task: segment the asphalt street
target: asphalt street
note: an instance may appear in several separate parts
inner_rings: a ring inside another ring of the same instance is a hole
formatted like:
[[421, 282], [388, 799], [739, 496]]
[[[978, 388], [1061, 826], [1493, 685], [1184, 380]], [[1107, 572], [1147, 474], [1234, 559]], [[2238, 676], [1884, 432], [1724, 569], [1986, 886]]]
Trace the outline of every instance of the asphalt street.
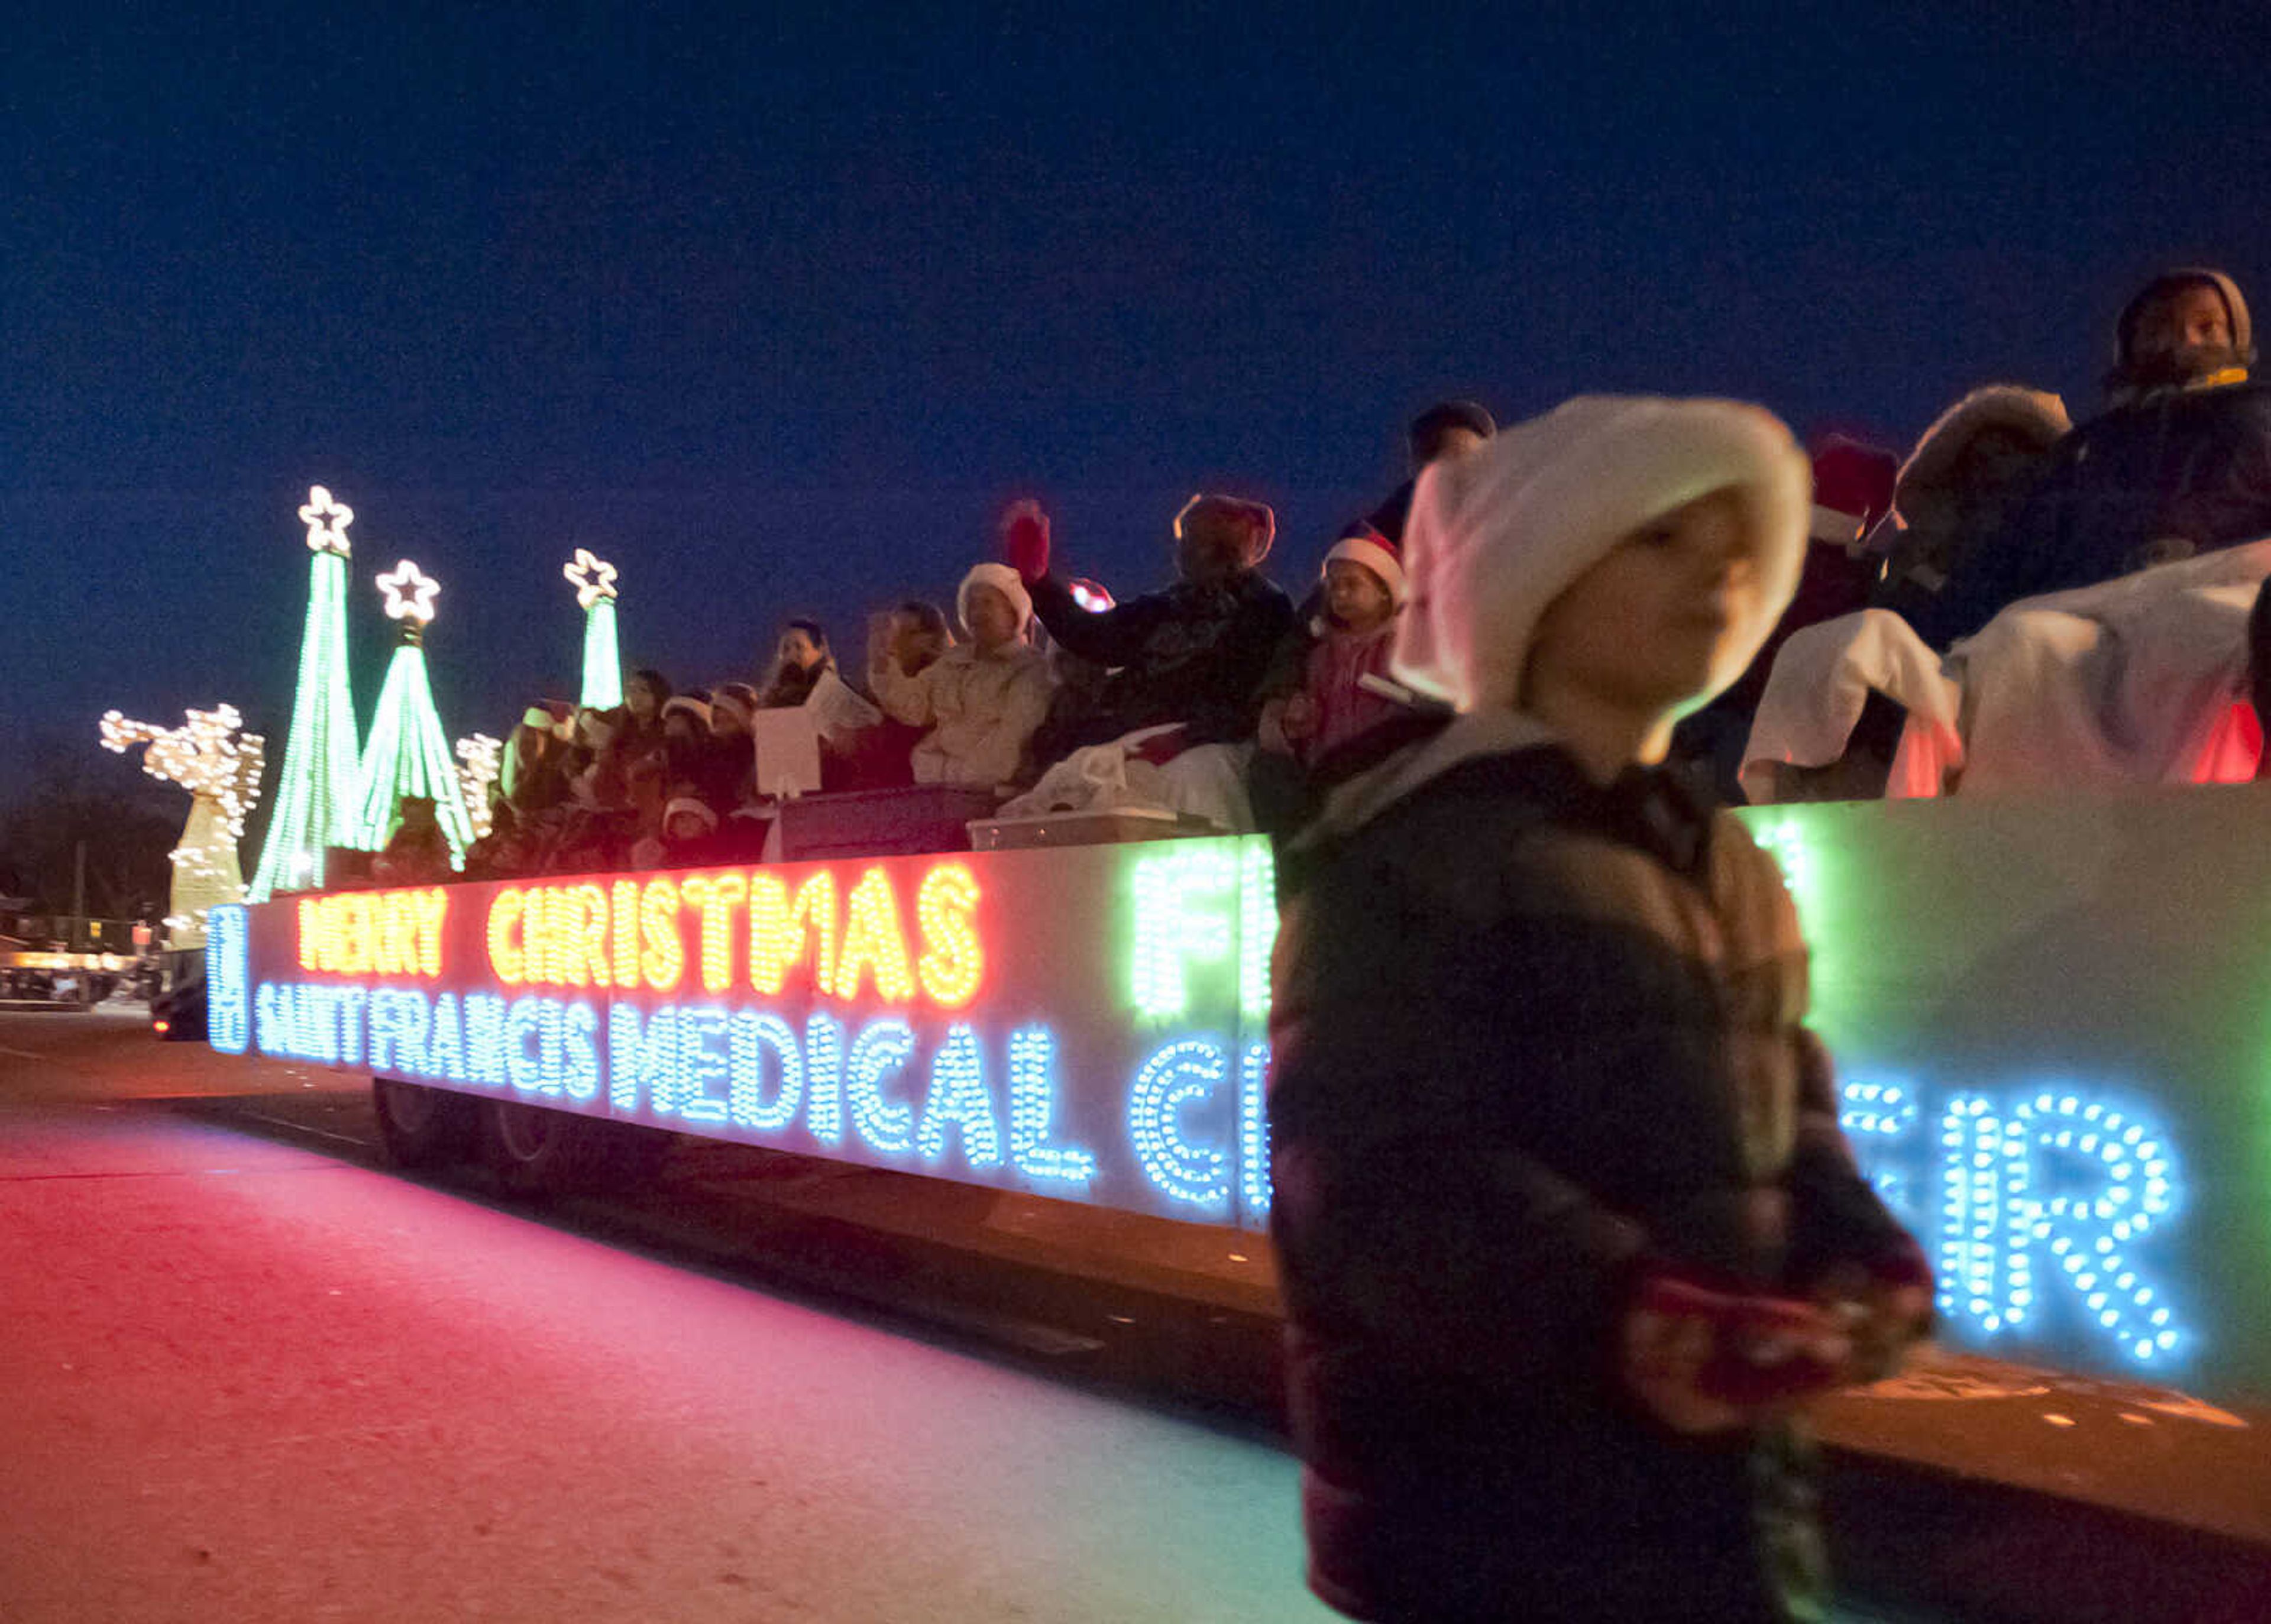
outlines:
[[1261, 1433], [1053, 1377], [1026, 1353], [989, 1357], [979, 1338], [759, 1285], [375, 1168], [353, 1130], [352, 1091], [334, 1101], [342, 1133], [309, 1105], [348, 1081], [264, 1066], [258, 1082], [192, 1046], [153, 1044], [128, 1017], [0, 1017], [0, 1403], [11, 1420], [0, 1438], [0, 1616], [13, 1620], [1285, 1620], [1329, 1617], [1301, 1589], [1292, 1461]]

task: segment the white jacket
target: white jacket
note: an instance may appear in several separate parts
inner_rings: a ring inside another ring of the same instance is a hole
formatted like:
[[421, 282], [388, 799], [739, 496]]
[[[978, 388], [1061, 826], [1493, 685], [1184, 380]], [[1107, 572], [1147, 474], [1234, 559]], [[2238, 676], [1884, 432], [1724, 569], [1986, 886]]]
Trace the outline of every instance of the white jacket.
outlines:
[[1029, 644], [1017, 642], [990, 656], [980, 654], [974, 644], [957, 644], [912, 677], [889, 661], [877, 662], [870, 670], [871, 687], [884, 710], [900, 722], [933, 729], [912, 752], [916, 782], [994, 786], [1014, 778], [1026, 741], [1047, 715], [1052, 683], [1046, 656]]

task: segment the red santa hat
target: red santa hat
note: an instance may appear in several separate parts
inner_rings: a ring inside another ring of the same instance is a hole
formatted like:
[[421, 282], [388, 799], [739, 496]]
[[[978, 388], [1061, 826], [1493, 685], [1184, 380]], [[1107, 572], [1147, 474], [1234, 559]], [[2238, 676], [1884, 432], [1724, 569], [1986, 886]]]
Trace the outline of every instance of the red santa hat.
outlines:
[[1405, 600], [1405, 580], [1399, 545], [1369, 525], [1359, 527], [1335, 542], [1324, 560], [1326, 567], [1337, 560], [1361, 565], [1378, 577], [1389, 592], [1393, 603], [1400, 607]]
[[1813, 456], [1813, 497], [1808, 533], [1812, 540], [1850, 547], [1890, 509], [1901, 463], [1893, 453], [1833, 433], [1820, 443]]

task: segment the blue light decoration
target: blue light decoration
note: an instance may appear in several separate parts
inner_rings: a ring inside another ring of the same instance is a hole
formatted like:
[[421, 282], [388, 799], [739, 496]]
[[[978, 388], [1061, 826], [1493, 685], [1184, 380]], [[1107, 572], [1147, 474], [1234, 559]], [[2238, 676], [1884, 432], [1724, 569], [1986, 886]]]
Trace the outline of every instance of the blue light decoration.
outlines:
[[731, 1087], [729, 1043], [731, 1017], [724, 1006], [707, 1005], [681, 1009], [678, 1018], [679, 1054], [676, 1096], [676, 1113], [683, 1122], [698, 1126], [726, 1123], [730, 1100], [721, 1091]]
[[[2072, 1084], [2006, 1095], [1966, 1089], [1947, 1095], [1928, 1135], [1914, 1082], [1873, 1077], [1846, 1082], [1842, 1121], [1860, 1163], [1891, 1205], [1931, 1248], [1940, 1280], [1939, 1309], [1959, 1338], [1991, 1347], [2007, 1334], [2036, 1328], [2047, 1314], [2060, 1322], [2042, 1330], [2097, 1344], [2126, 1362], [2155, 1367], [2170, 1363], [2193, 1339], [2145, 1240], [2179, 1209], [2183, 1182], [2165, 1134], [2137, 1106], [2118, 1107], [2099, 1091]], [[2037, 1280], [2045, 1270], [2066, 1288], [2053, 1306], [2044, 1301]], [[1936, 1192], [1936, 1212], [1917, 1198], [1926, 1188]]]
[[982, 1054], [976, 1032], [965, 1022], [952, 1025], [933, 1060], [931, 1080], [916, 1136], [916, 1149], [924, 1161], [934, 1167], [945, 1161], [949, 1129], [960, 1135], [965, 1165], [973, 1171], [983, 1171], [1001, 1166], [1001, 1127], [985, 1083]]
[[846, 1075], [846, 1100], [854, 1130], [869, 1149], [889, 1155], [903, 1154], [912, 1147], [913, 1113], [912, 1106], [884, 1098], [882, 1084], [904, 1070], [916, 1050], [914, 1033], [905, 1020], [888, 1017], [869, 1022], [853, 1041]]
[[241, 1055], [246, 1053], [251, 1039], [251, 1022], [249, 1009], [248, 915], [242, 904], [217, 905], [207, 912], [205, 957], [209, 1043], [219, 1053]]
[[[777, 1014], [744, 1009], [731, 1017], [729, 1044], [729, 1114], [735, 1126], [753, 1133], [768, 1134], [784, 1131], [794, 1121], [802, 1102], [805, 1083], [804, 1062], [793, 1029]], [[771, 1055], [774, 1083], [768, 1099], [766, 1055]]]
[[841, 1145], [844, 1133], [845, 1029], [842, 1023], [822, 1012], [808, 1015], [806, 1024], [805, 1056], [808, 1084], [807, 1130], [819, 1146], [830, 1151]]
[[1242, 1209], [1248, 1214], [1267, 1214], [1271, 1204], [1270, 1156], [1266, 1110], [1266, 1091], [1271, 1050], [1266, 1042], [1251, 1042], [1245, 1047], [1240, 1059], [1240, 1166]]
[[1183, 1108], [1207, 1101], [1228, 1076], [1229, 1065], [1224, 1046], [1217, 1040], [1201, 1038], [1170, 1042], [1155, 1052], [1137, 1073], [1126, 1106], [1128, 1131], [1139, 1166], [1154, 1188], [1171, 1200], [1214, 1214], [1226, 1207], [1231, 1194], [1230, 1158], [1222, 1149], [1192, 1143], [1184, 1134]]
[[1097, 1157], [1084, 1148], [1050, 1144], [1057, 1094], [1054, 1069], [1055, 1038], [1046, 1027], [1027, 1026], [1012, 1032], [1009, 1046], [1011, 1161], [1028, 1178], [1084, 1190], [1098, 1172]]

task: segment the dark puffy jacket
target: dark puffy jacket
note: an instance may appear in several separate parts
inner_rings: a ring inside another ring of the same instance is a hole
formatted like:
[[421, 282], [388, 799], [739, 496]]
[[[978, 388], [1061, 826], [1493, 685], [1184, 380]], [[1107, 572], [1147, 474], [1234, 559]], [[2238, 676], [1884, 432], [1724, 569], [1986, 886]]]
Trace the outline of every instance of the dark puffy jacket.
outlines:
[[1883, 1256], [1906, 1240], [1857, 1170], [1839, 1130], [1827, 1055], [1805, 1029], [1806, 953], [1777, 869], [1734, 822], [1698, 812], [1661, 772], [1597, 789], [1563, 751], [1548, 746], [1466, 760], [1319, 848], [1290, 871], [1272, 1022], [1273, 1227], [1289, 1313], [1289, 1400], [1300, 1450], [1314, 1589], [1358, 1618], [1779, 1620], [1823, 1585], [1802, 1440], [1783, 1427], [1702, 1441], [1675, 1438], [1624, 1398], [1612, 1374], [1612, 1344], [1635, 1267], [1660, 1256], [1765, 1290], [1796, 1290], [1837, 1259]]
[[1137, 728], [1168, 722], [1186, 722], [1192, 744], [1242, 741], [1253, 735], [1259, 706], [1258, 689], [1279, 642], [1294, 624], [1293, 608], [1284, 592], [1257, 571], [1248, 571], [1222, 587], [1183, 582], [1097, 614], [1080, 608], [1066, 585], [1051, 576], [1030, 585], [1036, 614], [1054, 639], [1079, 659], [1116, 669], [1105, 682], [1096, 711], [1068, 726], [1054, 718], [1034, 743], [1035, 760], [1046, 762], [1076, 746], [1106, 741]]
[[2158, 563], [2271, 535], [2271, 384], [2243, 384], [2165, 393], [2106, 413], [2061, 439], [2040, 484], [2002, 535], [1970, 548], [1938, 602], [1917, 616], [1917, 630], [1937, 648], [1972, 633], [2007, 605], [2023, 598], [2096, 584]]

